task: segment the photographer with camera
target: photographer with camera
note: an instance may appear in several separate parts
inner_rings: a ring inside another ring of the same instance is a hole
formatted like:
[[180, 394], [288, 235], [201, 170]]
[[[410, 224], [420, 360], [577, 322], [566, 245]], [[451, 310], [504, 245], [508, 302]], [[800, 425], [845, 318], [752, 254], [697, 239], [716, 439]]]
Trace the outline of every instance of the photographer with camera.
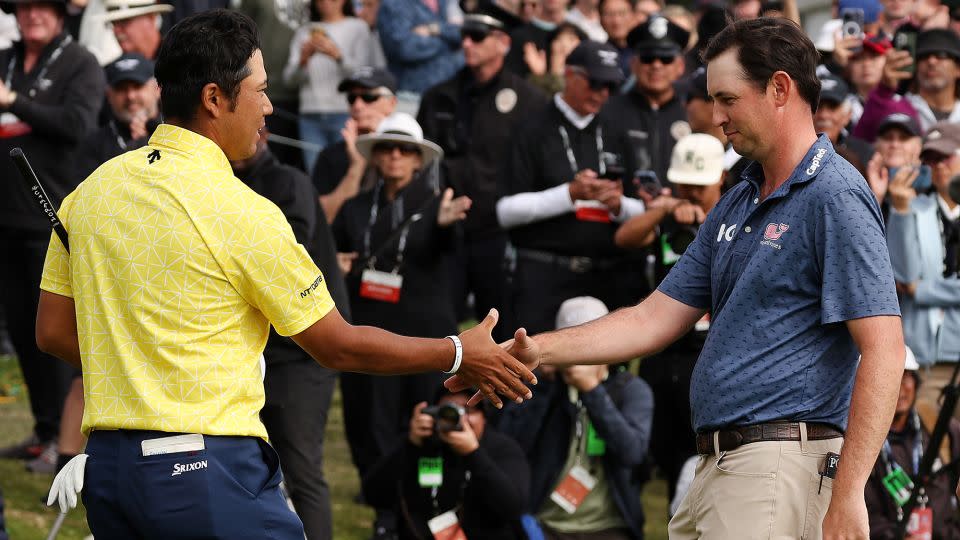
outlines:
[[529, 468], [522, 451], [516, 442], [504, 435], [486, 428], [486, 419], [480, 406], [466, 406], [472, 390], [450, 393], [441, 387], [437, 392], [436, 405], [428, 407], [424, 401], [413, 408], [408, 435], [389, 453], [373, 466], [363, 479], [363, 493], [366, 500], [375, 507], [392, 507], [396, 514], [398, 540], [439, 538], [442, 531], [460, 530], [469, 540], [519, 540], [524, 538], [519, 521], [527, 503]]
[[[655, 275], [658, 284], [680, 258], [697, 233], [707, 214], [719, 200], [723, 190], [724, 160], [725, 151], [721, 142], [711, 135], [694, 133], [680, 139], [674, 148], [667, 179], [674, 184], [676, 197], [661, 195], [648, 202], [646, 212], [625, 223], [616, 233], [615, 240], [618, 246], [629, 249], [639, 249], [654, 245], [653, 253], [657, 256]], [[639, 374], [651, 387], [657, 407], [654, 412], [651, 455], [668, 482], [669, 498], [673, 498], [680, 472], [686, 459], [696, 454], [689, 397], [689, 387], [693, 368], [703, 346], [709, 326], [709, 315], [696, 324], [695, 329], [654, 357], [641, 363]]]

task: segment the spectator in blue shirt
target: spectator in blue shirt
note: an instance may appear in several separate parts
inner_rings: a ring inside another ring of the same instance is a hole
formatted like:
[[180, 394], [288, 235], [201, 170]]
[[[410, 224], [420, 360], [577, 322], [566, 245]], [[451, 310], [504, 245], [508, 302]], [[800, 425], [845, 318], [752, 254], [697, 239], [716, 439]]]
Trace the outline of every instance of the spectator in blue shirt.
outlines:
[[[655, 353], [687, 332], [709, 310], [712, 315], [711, 326], [691, 381], [691, 402], [700, 458], [692, 486], [670, 525], [670, 539], [719, 538], [868, 538], [864, 488], [892, 419], [905, 356], [898, 304], [879, 206], [862, 175], [836, 154], [827, 136], [817, 136], [811, 119], [821, 91], [815, 73], [819, 54], [798, 25], [784, 19], [762, 18], [735, 22], [719, 33], [705, 50], [709, 93], [715, 98], [714, 118], [740, 155], [755, 161], [708, 215], [697, 236], [657, 290], [643, 302], [587, 324], [530, 338], [522, 328], [508, 349], [529, 366], [619, 362]], [[828, 452], [838, 453], [843, 446], [837, 473], [821, 478]], [[456, 376], [446, 384], [452, 389], [464, 386]]]
[[459, 25], [449, 23], [447, 19], [448, 4], [455, 0], [384, 0], [378, 13], [377, 27], [389, 70], [396, 76], [401, 100], [407, 107], [401, 107], [402, 111], [415, 115], [419, 102], [419, 95], [428, 89], [452, 77], [464, 64]]

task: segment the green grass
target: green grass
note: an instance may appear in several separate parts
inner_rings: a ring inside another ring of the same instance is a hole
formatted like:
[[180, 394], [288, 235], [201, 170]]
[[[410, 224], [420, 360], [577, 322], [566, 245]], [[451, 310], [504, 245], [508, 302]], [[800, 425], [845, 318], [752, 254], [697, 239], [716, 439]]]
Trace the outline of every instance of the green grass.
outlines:
[[[352, 499], [359, 490], [359, 480], [351, 462], [344, 435], [340, 396], [338, 391], [335, 396], [327, 427], [325, 443], [325, 472], [332, 496], [334, 535], [337, 540], [366, 540], [369, 536], [373, 513], [366, 507], [355, 504]], [[57, 516], [56, 511], [42, 504], [40, 500], [46, 496], [52, 477], [28, 473], [20, 461], [0, 460], [0, 483], [6, 504], [5, 517], [10, 538], [17, 540], [44, 540]], [[32, 422], [17, 362], [13, 357], [0, 357], [0, 396], [11, 396], [15, 398], [12, 403], [0, 404], [0, 446], [20, 440], [29, 434]], [[666, 540], [666, 484], [661, 481], [652, 481], [643, 492], [643, 505], [647, 516], [646, 535], [647, 540]], [[80, 540], [89, 534], [85, 521], [85, 513], [82, 507], [71, 511], [57, 540]]]

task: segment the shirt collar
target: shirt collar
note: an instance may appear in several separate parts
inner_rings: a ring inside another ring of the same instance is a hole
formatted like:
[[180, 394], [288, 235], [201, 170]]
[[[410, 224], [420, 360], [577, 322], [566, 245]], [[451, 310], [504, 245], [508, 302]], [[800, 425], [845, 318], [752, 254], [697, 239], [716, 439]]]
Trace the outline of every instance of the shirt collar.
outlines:
[[[832, 157], [835, 152], [832, 143], [827, 135], [821, 134], [787, 180], [771, 196], [788, 191], [792, 185], [804, 183], [811, 181], [821, 172], [824, 166]], [[762, 168], [758, 162], [752, 162], [744, 171], [741, 177], [752, 185], [758, 191], [763, 180], [763, 173]]]
[[942, 196], [938, 192], [937, 197], [937, 201], [944, 216], [946, 216], [949, 221], [957, 221], [960, 217], [960, 204], [951, 210], [949, 206]]
[[161, 149], [166, 149], [194, 156], [197, 162], [201, 162], [229, 171], [232, 176], [232, 170], [229, 161], [220, 147], [210, 139], [188, 129], [164, 123], [159, 125], [149, 140], [149, 145]]
[[593, 120], [596, 115], [593, 114], [582, 116], [575, 112], [572, 107], [565, 102], [559, 93], [554, 95], [554, 102], [556, 106], [568, 121], [572, 124], [579, 130], [585, 129]]

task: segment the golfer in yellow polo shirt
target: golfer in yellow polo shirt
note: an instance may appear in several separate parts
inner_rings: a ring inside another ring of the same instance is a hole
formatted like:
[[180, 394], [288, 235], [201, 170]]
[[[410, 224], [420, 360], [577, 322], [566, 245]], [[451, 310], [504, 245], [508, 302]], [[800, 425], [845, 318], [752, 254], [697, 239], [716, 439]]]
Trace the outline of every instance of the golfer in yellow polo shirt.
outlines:
[[341, 319], [329, 295], [322, 275], [295, 237], [280, 210], [233, 177], [229, 161], [245, 159], [254, 153], [259, 132], [272, 108], [265, 92], [267, 83], [256, 29], [249, 17], [217, 9], [185, 19], [172, 28], [161, 45], [156, 68], [165, 120], [146, 146], [113, 159], [100, 167], [63, 202], [60, 216], [70, 236], [70, 253], [52, 236], [42, 279], [37, 332], [39, 347], [83, 369], [85, 394], [83, 432], [90, 434], [86, 452], [67, 465], [55, 481], [53, 493], [75, 503], [78, 479], [84, 479], [83, 497], [91, 530], [98, 540], [128, 538], [303, 538], [303, 527], [279, 495], [280, 467], [258, 416], [264, 400], [260, 357], [271, 325], [292, 338], [322, 364], [335, 369], [392, 375], [433, 370], [457, 371], [498, 404], [497, 393], [517, 401], [530, 396], [522, 381], [534, 379], [526, 367], [502, 350], [490, 337], [495, 311], [476, 328], [446, 339], [405, 338], [371, 327], [353, 327]]

